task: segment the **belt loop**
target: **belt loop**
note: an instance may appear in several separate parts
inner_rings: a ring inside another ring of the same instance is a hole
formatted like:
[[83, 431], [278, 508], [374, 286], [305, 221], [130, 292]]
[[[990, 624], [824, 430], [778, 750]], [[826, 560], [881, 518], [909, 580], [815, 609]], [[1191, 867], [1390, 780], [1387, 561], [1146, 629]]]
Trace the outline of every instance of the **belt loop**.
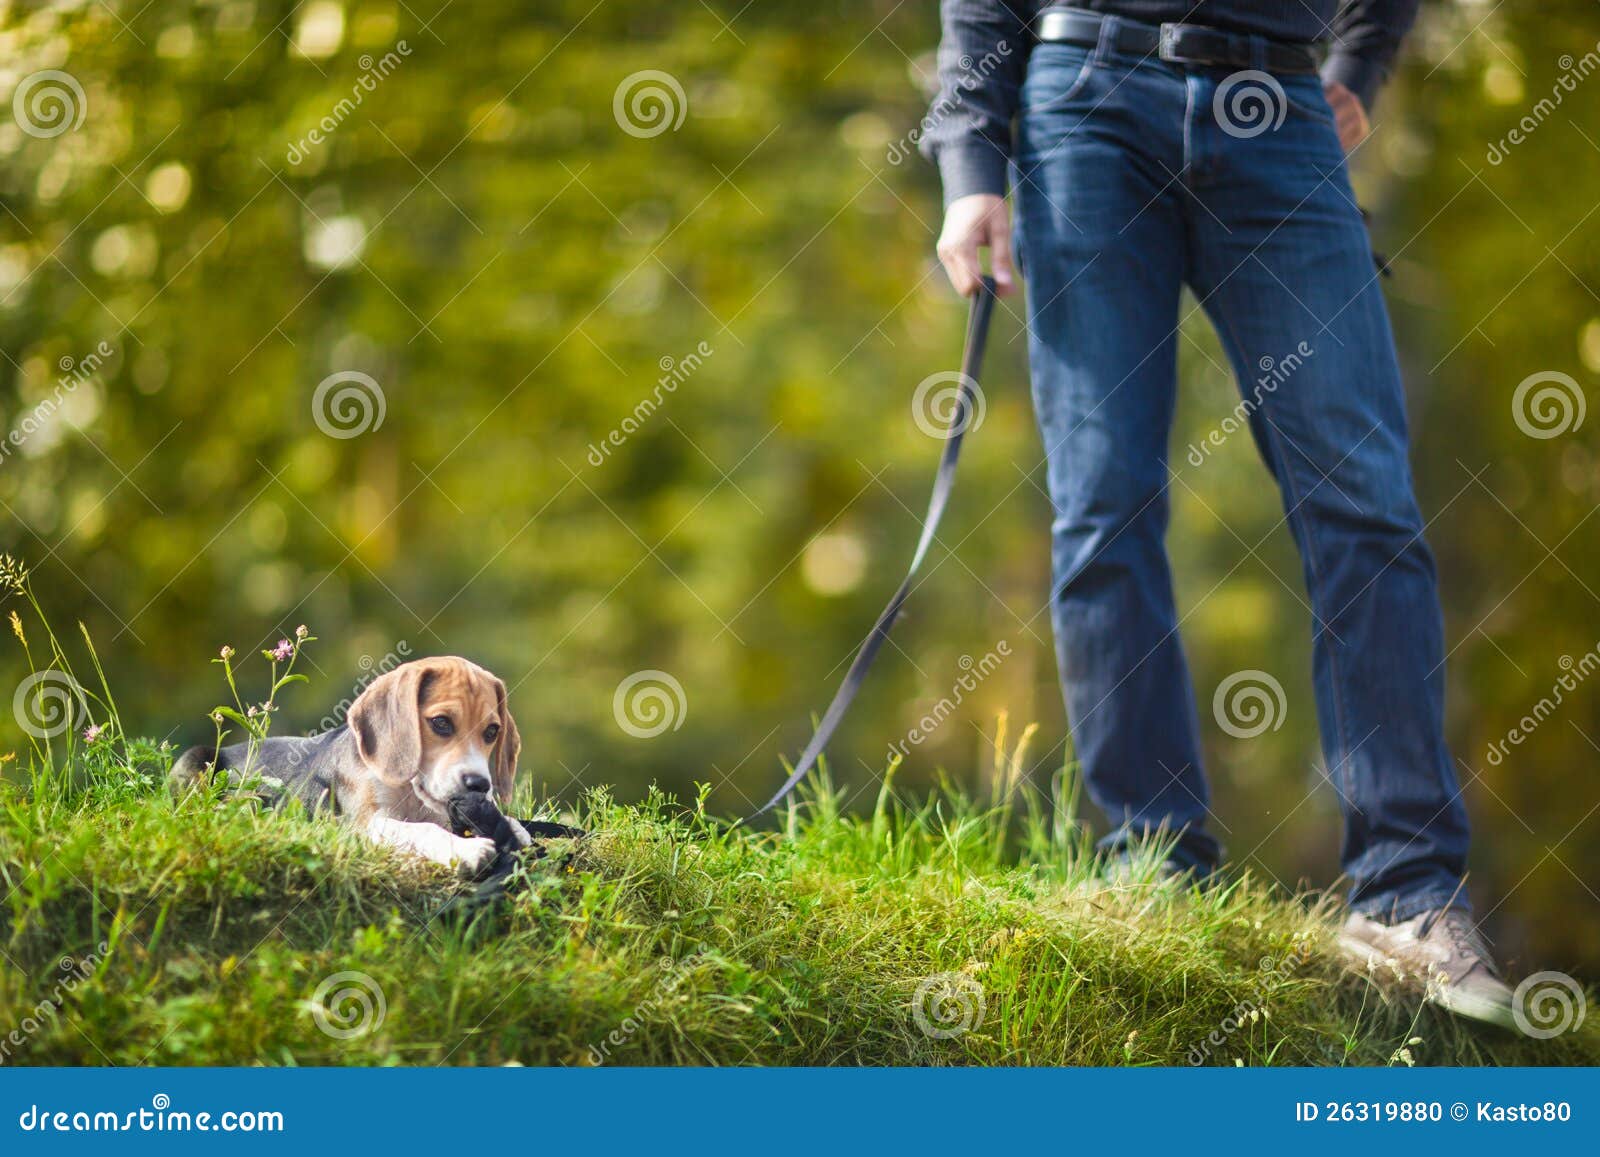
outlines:
[[1263, 72], [1268, 72], [1268, 41], [1260, 35], [1250, 35], [1249, 40], [1249, 55], [1252, 69]]
[[1116, 51], [1122, 26], [1122, 18], [1113, 14], [1102, 15], [1098, 39], [1093, 58], [1095, 64], [1105, 64]]

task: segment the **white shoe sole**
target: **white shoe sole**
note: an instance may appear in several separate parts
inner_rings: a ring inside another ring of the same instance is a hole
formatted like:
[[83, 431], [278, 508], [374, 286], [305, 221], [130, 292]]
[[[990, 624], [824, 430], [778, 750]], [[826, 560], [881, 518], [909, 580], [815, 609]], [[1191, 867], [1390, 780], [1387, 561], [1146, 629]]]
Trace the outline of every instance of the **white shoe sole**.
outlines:
[[1367, 942], [1342, 931], [1337, 939], [1337, 948], [1352, 962], [1362, 966], [1373, 965], [1397, 967], [1397, 963], [1389, 956]]
[[[1425, 999], [1458, 1016], [1512, 1030], [1517, 1028], [1512, 1008], [1509, 1004], [1481, 997], [1426, 979]], [[1383, 967], [1423, 980], [1396, 958], [1359, 938], [1341, 932], [1336, 945], [1347, 957], [1364, 968], [1368, 966]]]
[[1457, 989], [1441, 985], [1429, 984], [1428, 999], [1458, 1016], [1513, 1031], [1518, 1029], [1512, 1007], [1508, 1004], [1482, 997]]

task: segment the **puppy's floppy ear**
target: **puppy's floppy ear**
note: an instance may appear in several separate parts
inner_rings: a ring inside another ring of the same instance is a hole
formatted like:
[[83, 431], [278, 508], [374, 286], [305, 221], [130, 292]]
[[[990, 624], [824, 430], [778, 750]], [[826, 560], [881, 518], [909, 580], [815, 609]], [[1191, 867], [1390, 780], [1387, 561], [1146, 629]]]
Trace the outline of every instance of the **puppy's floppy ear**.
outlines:
[[349, 710], [347, 719], [356, 740], [359, 755], [369, 770], [384, 782], [397, 786], [403, 785], [416, 777], [421, 766], [420, 701], [424, 678], [431, 672], [428, 665], [419, 661], [404, 664], [378, 677], [359, 696]]
[[497, 677], [491, 676], [496, 695], [497, 707], [501, 723], [501, 731], [493, 753], [491, 776], [495, 799], [503, 807], [511, 807], [514, 784], [521, 744], [519, 731], [509, 710], [507, 692], [504, 682]]

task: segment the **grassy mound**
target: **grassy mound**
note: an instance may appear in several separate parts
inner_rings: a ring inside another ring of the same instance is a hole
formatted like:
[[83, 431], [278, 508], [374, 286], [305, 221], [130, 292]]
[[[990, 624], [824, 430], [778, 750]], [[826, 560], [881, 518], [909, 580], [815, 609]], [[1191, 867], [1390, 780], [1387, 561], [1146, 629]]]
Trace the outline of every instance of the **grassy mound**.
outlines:
[[1332, 905], [1280, 895], [1247, 878], [1201, 895], [1147, 883], [1098, 884], [1071, 831], [944, 794], [912, 812], [882, 798], [871, 817], [841, 817], [826, 793], [787, 815], [784, 832], [732, 831], [659, 798], [629, 808], [592, 795], [571, 819], [596, 833], [569, 870], [539, 869], [496, 918], [467, 926], [428, 920], [445, 900], [466, 890], [446, 873], [370, 847], [334, 822], [258, 811], [242, 800], [168, 800], [153, 779], [124, 774], [73, 788], [48, 780], [4, 788], [0, 865], [6, 896], [0, 919], [0, 1026], [19, 1026], [0, 1046], [4, 1064], [1194, 1064], [1555, 1064], [1600, 1062], [1600, 1037], [1591, 1027], [1547, 1041], [1463, 1024], [1423, 1003], [1403, 981], [1346, 970], [1331, 951]]

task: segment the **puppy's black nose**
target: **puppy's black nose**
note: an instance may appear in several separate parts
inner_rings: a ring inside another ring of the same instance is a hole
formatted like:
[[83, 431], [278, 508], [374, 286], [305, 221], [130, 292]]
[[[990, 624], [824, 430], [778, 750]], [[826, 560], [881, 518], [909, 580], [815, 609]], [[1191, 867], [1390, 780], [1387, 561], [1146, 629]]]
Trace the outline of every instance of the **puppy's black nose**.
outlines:
[[463, 793], [487, 793], [491, 786], [489, 778], [481, 773], [469, 772], [462, 775], [461, 784]]

